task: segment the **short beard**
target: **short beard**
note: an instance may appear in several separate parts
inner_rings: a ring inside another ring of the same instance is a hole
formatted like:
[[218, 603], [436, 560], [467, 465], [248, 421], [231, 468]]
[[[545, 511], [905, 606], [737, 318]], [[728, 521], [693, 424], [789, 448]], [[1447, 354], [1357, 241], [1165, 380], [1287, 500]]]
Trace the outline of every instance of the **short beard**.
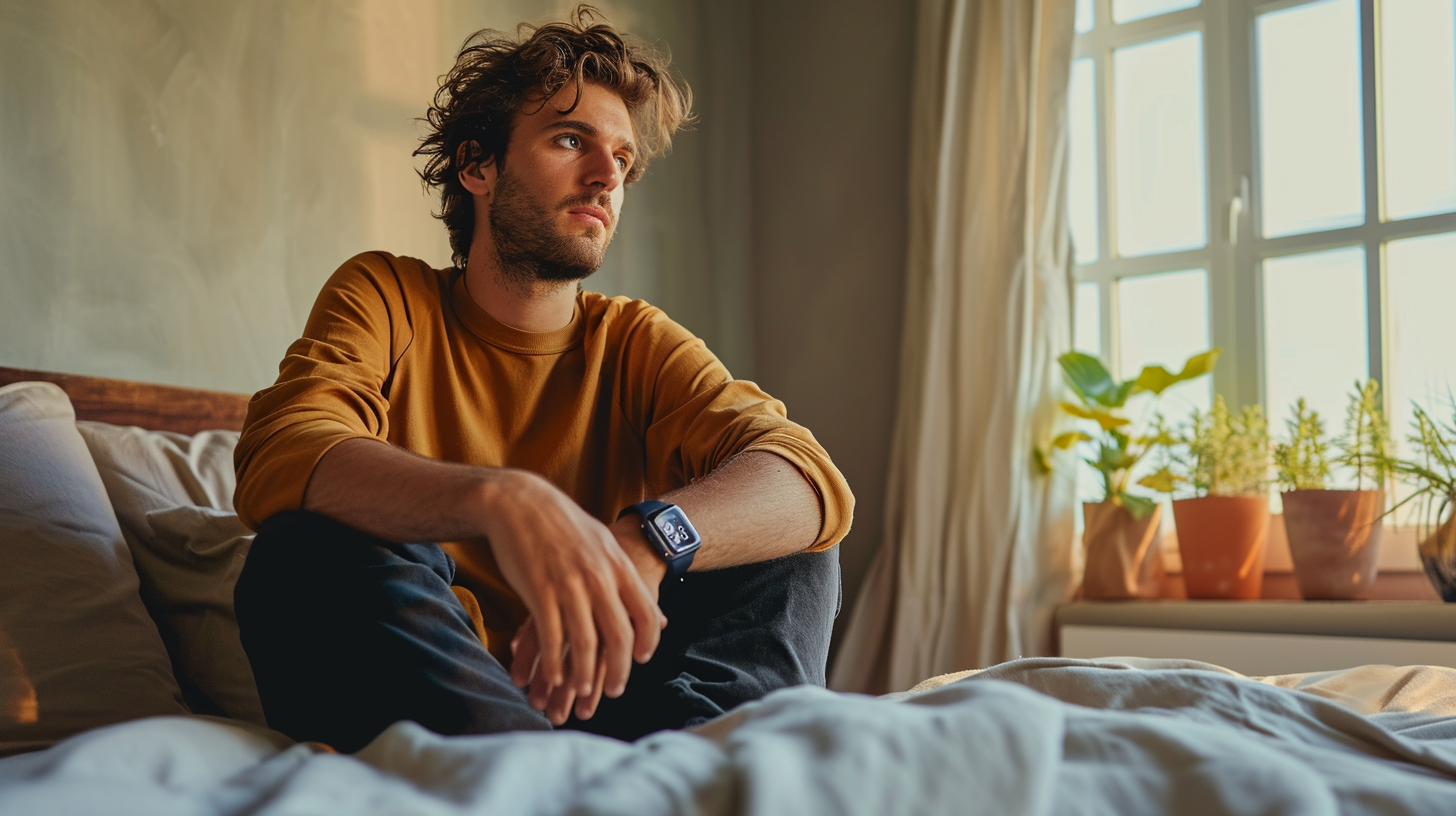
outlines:
[[[610, 236], [601, 245], [586, 236], [562, 236], [553, 229], [551, 213], [534, 200], [512, 175], [503, 171], [498, 179], [488, 214], [492, 237], [502, 274], [510, 282], [530, 288], [539, 284], [558, 285], [582, 280], [596, 271], [601, 265]], [[601, 196], [587, 195], [566, 199], [561, 207], [586, 204], [596, 204], [606, 209], [606, 203], [597, 201]]]

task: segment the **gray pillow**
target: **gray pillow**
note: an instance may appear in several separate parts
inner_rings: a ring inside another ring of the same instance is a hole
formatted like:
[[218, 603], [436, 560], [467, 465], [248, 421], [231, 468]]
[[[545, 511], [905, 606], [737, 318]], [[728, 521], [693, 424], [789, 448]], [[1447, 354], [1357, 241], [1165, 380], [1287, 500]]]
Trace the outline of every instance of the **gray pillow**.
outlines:
[[146, 515], [154, 536], [133, 554], [143, 578], [143, 590], [151, 613], [160, 629], [190, 704], [194, 694], [206, 700], [191, 705], [197, 713], [216, 713], [266, 727], [266, 723], [251, 667], [242, 646], [233, 603], [233, 591], [254, 536], [232, 512], [186, 505], [153, 511]]
[[19, 383], [0, 388], [0, 578], [0, 756], [40, 748], [90, 728], [148, 716], [188, 714], [161, 639], [138, 594], [138, 577], [97, 470], [75, 424], [73, 409], [63, 391], [49, 383]]
[[233, 454], [239, 433], [231, 431], [203, 431], [193, 436], [84, 421], [76, 423], [97, 465], [141, 579], [141, 595], [160, 630], [186, 701], [195, 713], [223, 715], [261, 725], [266, 725], [250, 666], [242, 649], [232, 605], [232, 591], [253, 536], [231, 511], [234, 485]]

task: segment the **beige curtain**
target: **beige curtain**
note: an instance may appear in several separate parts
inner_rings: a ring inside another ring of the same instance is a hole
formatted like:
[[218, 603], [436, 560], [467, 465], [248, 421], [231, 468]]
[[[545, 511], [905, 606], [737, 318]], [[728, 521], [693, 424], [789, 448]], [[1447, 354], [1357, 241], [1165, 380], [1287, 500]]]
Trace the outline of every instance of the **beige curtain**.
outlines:
[[1074, 0], [921, 0], [911, 131], [910, 238], [899, 400], [887, 499], [886, 539], [857, 600], [830, 679], [835, 689], [868, 692], [902, 690], [931, 675], [989, 665], [1019, 656], [1049, 653], [1052, 612], [1073, 590], [1073, 470], [1065, 464], [1051, 477], [1038, 471], [1031, 449], [1050, 436], [1062, 383], [1054, 358], [1070, 347], [1072, 282], [1066, 210], [1067, 146], [1066, 100], [1072, 46]]

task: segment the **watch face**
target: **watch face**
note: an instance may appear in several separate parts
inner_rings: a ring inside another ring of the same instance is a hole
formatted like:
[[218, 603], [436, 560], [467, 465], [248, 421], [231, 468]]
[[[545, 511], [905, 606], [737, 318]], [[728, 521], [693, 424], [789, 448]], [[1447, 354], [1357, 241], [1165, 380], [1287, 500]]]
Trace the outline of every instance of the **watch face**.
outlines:
[[680, 508], [671, 507], [658, 514], [652, 519], [652, 523], [661, 536], [662, 540], [674, 554], [686, 552], [697, 547], [700, 542], [699, 535]]

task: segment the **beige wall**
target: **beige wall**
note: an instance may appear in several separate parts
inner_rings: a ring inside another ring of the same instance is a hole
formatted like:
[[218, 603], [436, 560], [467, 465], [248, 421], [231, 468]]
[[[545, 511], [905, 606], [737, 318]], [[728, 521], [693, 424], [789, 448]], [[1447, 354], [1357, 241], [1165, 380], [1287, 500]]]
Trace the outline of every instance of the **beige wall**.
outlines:
[[790, 4], [760, 0], [753, 8], [753, 291], [757, 376], [766, 389], [787, 402], [791, 417], [811, 428], [845, 474], [858, 498], [854, 527], [841, 549], [846, 605], [851, 603], [883, 535], [883, 511], [902, 319], [906, 236], [906, 197], [914, 3], [877, 0], [804, 0]]

